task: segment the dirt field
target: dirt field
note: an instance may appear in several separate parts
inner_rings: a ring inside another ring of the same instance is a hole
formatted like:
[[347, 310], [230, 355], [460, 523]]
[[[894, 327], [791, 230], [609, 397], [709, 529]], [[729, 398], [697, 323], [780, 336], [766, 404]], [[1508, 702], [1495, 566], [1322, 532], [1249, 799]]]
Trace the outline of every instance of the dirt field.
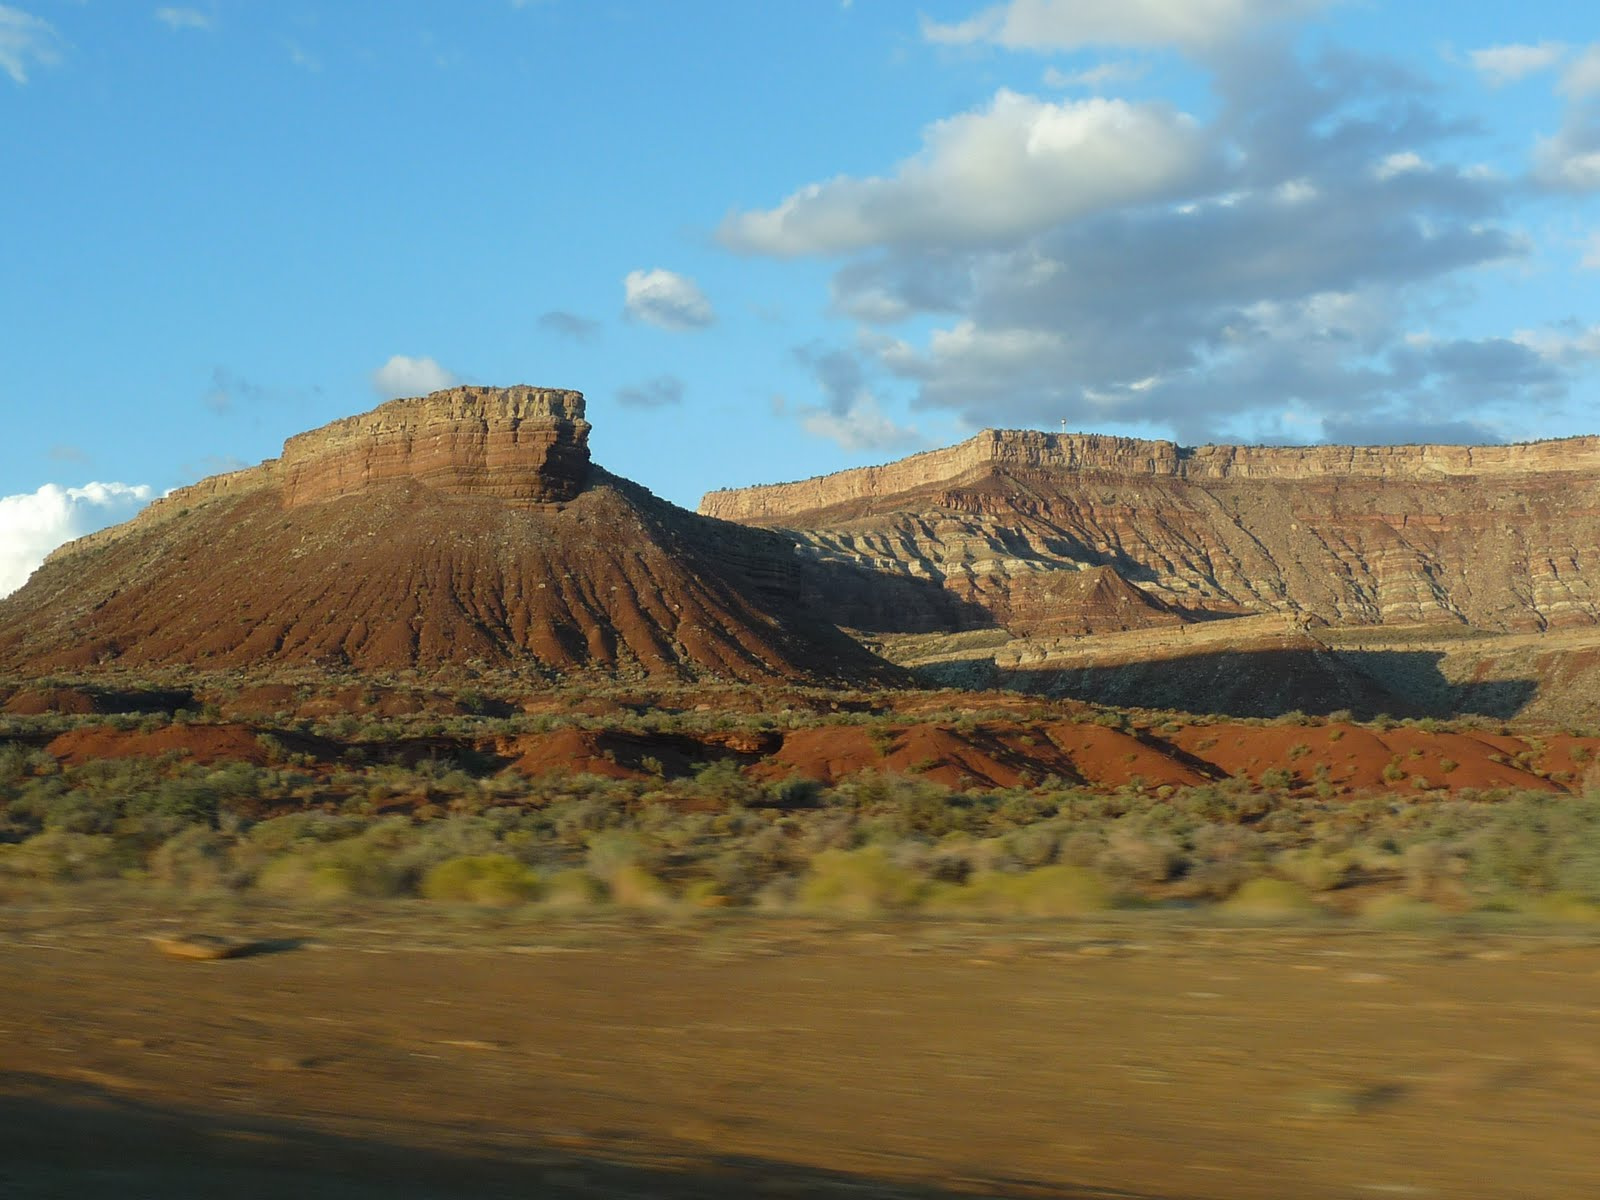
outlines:
[[[1084, 923], [856, 925], [798, 919], [711, 916], [676, 922], [445, 913], [399, 903], [320, 914], [261, 905], [140, 911], [113, 898], [0, 908], [0, 1193], [8, 1197], [991, 1195], [1146, 1198], [1589, 1197], [1600, 1192], [1600, 934], [1376, 931], [1339, 926], [1231, 926], [1154, 913]], [[198, 964], [161, 957], [146, 938], [190, 928], [261, 940], [260, 953]]]

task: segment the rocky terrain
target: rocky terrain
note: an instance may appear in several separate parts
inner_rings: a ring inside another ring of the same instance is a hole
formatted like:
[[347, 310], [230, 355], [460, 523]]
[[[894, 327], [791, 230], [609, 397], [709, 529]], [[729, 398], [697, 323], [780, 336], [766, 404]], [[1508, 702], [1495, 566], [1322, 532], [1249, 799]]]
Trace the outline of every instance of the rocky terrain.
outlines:
[[[800, 543], [811, 573], [854, 569], [939, 587], [957, 604], [941, 612], [905, 603], [866, 608], [856, 600], [827, 612], [929, 682], [967, 686], [1007, 686], [1103, 702], [1263, 715], [1292, 710], [1441, 715], [1460, 711], [1586, 720], [1598, 714], [1600, 634], [1600, 438], [1506, 446], [1276, 447], [1201, 446], [1100, 436], [989, 430], [955, 447], [797, 483], [707, 493], [702, 513], [783, 532]], [[1380, 646], [1367, 645], [1359, 630], [1384, 630]]]
[[518, 665], [549, 677], [578, 669], [745, 679], [890, 680], [894, 673], [830, 625], [808, 616], [790, 542], [778, 535], [693, 516], [589, 464], [583, 397], [575, 392], [522, 388], [461, 388], [393, 403], [289, 440], [281, 458], [173, 493], [130, 522], [63, 547], [17, 593], [0, 603], [0, 668], [28, 673], [71, 667], [247, 666], [268, 662], [380, 669], [448, 664]]
[[1600, 598], [1592, 584], [1600, 567], [1600, 438], [1492, 447], [1181, 447], [1168, 442], [992, 429], [950, 449], [798, 483], [708, 493], [700, 508], [708, 516], [793, 531], [816, 556], [934, 580], [1004, 619], [1007, 607], [1021, 612], [1023, 623], [1049, 622], [1052, 605], [1011, 596], [1021, 581], [1046, 573], [1108, 567], [1162, 607], [1196, 618], [1279, 611], [1336, 624], [1464, 624], [1493, 631], [1590, 626], [1600, 622]]

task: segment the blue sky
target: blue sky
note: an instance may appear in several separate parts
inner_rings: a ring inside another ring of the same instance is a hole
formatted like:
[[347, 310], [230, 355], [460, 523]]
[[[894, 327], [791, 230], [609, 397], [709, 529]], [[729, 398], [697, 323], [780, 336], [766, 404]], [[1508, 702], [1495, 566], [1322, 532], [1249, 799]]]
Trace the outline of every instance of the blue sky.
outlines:
[[1498, 441], [1600, 432], [1600, 47], [1580, 5], [1533, 0], [1516, 6], [1302, 0], [937, 0], [919, 6], [878, 0], [455, 0], [208, 0], [172, 5], [122, 0], [16, 0], [0, 12], [0, 595], [18, 585], [46, 550], [186, 482], [276, 455], [285, 437], [398, 396], [454, 382], [578, 387], [588, 395], [596, 461], [686, 506], [708, 488], [802, 477], [952, 442], [991, 424], [1215, 441]]

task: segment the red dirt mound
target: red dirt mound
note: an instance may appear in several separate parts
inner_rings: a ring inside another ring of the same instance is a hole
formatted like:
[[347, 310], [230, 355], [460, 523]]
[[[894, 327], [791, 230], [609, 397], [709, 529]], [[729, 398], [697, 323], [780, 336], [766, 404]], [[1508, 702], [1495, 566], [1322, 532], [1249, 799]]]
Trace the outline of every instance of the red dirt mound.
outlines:
[[88, 727], [68, 731], [51, 740], [45, 750], [65, 765], [76, 766], [92, 760], [177, 755], [191, 761], [206, 764], [234, 761], [263, 766], [278, 759], [283, 751], [327, 759], [336, 757], [338, 748], [320, 739], [286, 733], [272, 734], [277, 745], [263, 741], [258, 731], [250, 726], [227, 724], [186, 724], [165, 726], [151, 731]]

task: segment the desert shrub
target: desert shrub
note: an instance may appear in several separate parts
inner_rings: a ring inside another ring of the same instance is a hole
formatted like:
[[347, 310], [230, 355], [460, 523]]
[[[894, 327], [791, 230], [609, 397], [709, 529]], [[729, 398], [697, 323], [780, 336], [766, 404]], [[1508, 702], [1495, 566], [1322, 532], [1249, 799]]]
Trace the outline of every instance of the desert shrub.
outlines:
[[88, 790], [76, 790], [54, 797], [41, 811], [42, 825], [45, 830], [82, 834], [109, 834], [115, 830], [120, 814], [121, 805], [118, 797]]
[[1341, 853], [1330, 853], [1325, 848], [1313, 846], [1284, 852], [1273, 857], [1273, 868], [1280, 874], [1314, 893], [1325, 892], [1339, 888], [1353, 876], [1356, 866], [1348, 855]]
[[603, 829], [619, 827], [625, 821], [625, 809], [617, 798], [595, 795], [550, 804], [547, 815], [558, 838], [572, 844], [585, 844], [591, 835]]
[[954, 796], [946, 789], [926, 781], [896, 780], [890, 784], [890, 792], [885, 801], [890, 810], [884, 825], [899, 836], [921, 835], [936, 838], [958, 830], [971, 828], [974, 824], [974, 815], [963, 797]]
[[547, 906], [563, 909], [585, 908], [603, 901], [606, 894], [604, 886], [586, 871], [574, 867], [554, 873], [544, 880], [542, 899]]
[[191, 827], [164, 841], [149, 857], [149, 871], [151, 878], [170, 887], [193, 891], [209, 891], [236, 886], [242, 881], [230, 855], [234, 840], [208, 828]]
[[375, 898], [392, 897], [406, 892], [413, 881], [404, 866], [397, 861], [394, 824], [381, 823], [365, 835], [324, 843], [304, 843], [266, 864], [257, 876], [256, 886], [269, 894], [318, 901], [336, 900], [351, 897]]
[[589, 872], [597, 879], [609, 883], [623, 869], [637, 864], [645, 855], [645, 842], [636, 832], [621, 830], [607, 830], [595, 834], [589, 841], [586, 854], [586, 861]]
[[1588, 899], [1600, 900], [1600, 800], [1536, 796], [1513, 799], [1495, 807], [1491, 819], [1462, 840], [1462, 851], [1467, 860], [1465, 870], [1468, 881], [1482, 889], [1529, 893], [1566, 891]]
[[1058, 843], [1056, 858], [1059, 862], [1074, 866], [1091, 867], [1100, 859], [1106, 848], [1106, 839], [1103, 833], [1097, 829], [1075, 828], [1063, 836]]
[[1289, 880], [1267, 877], [1246, 881], [1221, 907], [1226, 911], [1237, 915], [1253, 917], [1289, 917], [1317, 913], [1319, 909], [1304, 886]]
[[745, 805], [761, 803], [762, 791], [760, 786], [745, 778], [737, 761], [730, 758], [706, 764], [697, 770], [693, 780], [692, 793], [724, 805]]
[[1097, 868], [1106, 878], [1139, 883], [1161, 883], [1171, 878], [1182, 862], [1182, 855], [1179, 847], [1172, 837], [1157, 833], [1147, 833], [1119, 823], [1112, 831], [1105, 848], [1096, 863]]
[[1062, 800], [1060, 796], [1021, 791], [1010, 791], [998, 797], [994, 805], [991, 820], [995, 825], [1020, 827], [1046, 820], [1056, 815], [1062, 807]]
[[0, 855], [0, 872], [42, 882], [68, 883], [117, 877], [125, 866], [113, 837], [54, 830], [41, 833], [17, 845], [5, 847]]
[[703, 878], [692, 881], [684, 888], [682, 898], [685, 904], [693, 908], [719, 908], [738, 902], [723, 891], [714, 879]]
[[609, 880], [611, 900], [621, 906], [631, 908], [662, 908], [672, 904], [671, 892], [663, 881], [638, 864], [629, 864], [618, 869]]
[[1600, 903], [1587, 896], [1563, 891], [1523, 898], [1514, 906], [1519, 913], [1541, 920], [1568, 923], [1592, 924], [1600, 922]]
[[1112, 905], [1112, 893], [1104, 880], [1089, 869], [1058, 864], [1019, 874], [989, 872], [973, 876], [966, 884], [936, 887], [928, 898], [927, 907], [934, 911], [961, 911], [1000, 916], [1063, 917], [1104, 910]]
[[1466, 862], [1454, 853], [1450, 844], [1440, 841], [1423, 841], [1407, 846], [1403, 856], [1407, 895], [1415, 900], [1436, 901], [1455, 897], [1460, 890], [1460, 880], [1467, 867]]
[[927, 881], [894, 864], [883, 845], [870, 845], [857, 850], [826, 850], [815, 856], [799, 890], [799, 900], [806, 907], [866, 916], [913, 907], [927, 891]]
[[500, 907], [516, 905], [538, 897], [541, 889], [537, 875], [519, 860], [503, 853], [450, 858], [431, 867], [421, 878], [420, 894], [429, 900], [467, 903]]
[[369, 823], [360, 817], [328, 814], [320, 812], [302, 812], [289, 814], [257, 823], [249, 830], [248, 839], [252, 846], [264, 854], [276, 854], [304, 842], [325, 843], [359, 835]]
[[1022, 867], [1029, 870], [1045, 866], [1056, 860], [1061, 840], [1061, 829], [1047, 824], [1037, 824], [1018, 829], [1004, 836], [1001, 842], [1007, 853]]

